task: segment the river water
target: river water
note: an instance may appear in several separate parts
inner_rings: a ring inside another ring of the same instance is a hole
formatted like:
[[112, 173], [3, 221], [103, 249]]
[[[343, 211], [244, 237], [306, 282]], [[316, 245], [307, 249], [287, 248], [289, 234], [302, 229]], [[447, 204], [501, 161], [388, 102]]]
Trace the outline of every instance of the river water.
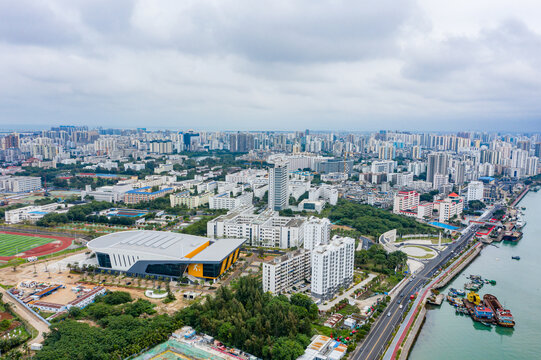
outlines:
[[[455, 314], [455, 309], [446, 302], [437, 308], [432, 308], [427, 312], [426, 321], [412, 350], [409, 359], [414, 360], [443, 360], [488, 359], [492, 360], [525, 359], [541, 359], [541, 191], [528, 193], [518, 205], [526, 208], [524, 217], [527, 223], [523, 229], [524, 237], [517, 243], [495, 243], [499, 248], [492, 246], [485, 247], [477, 258], [447, 286], [463, 289], [467, 274], [478, 274], [497, 281], [497, 286], [485, 285], [479, 292], [482, 297], [486, 292], [495, 295], [501, 303], [513, 313], [516, 324], [514, 330], [495, 326], [489, 327], [475, 322], [468, 316]], [[516, 255], [521, 256], [520, 261], [510, 259]], [[448, 292], [446, 287], [443, 291]]]

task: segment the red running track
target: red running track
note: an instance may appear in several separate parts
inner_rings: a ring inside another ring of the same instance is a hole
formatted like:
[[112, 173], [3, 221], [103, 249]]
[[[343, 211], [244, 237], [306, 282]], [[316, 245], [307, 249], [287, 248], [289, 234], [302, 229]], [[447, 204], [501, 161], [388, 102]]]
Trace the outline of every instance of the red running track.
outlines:
[[39, 246], [35, 248], [26, 251], [21, 254], [23, 255], [4, 256], [0, 256], [0, 261], [8, 261], [14, 258], [26, 258], [36, 256], [36, 257], [50, 254], [61, 251], [67, 248], [71, 245], [74, 238], [68, 237], [64, 237], [48, 235], [44, 235], [32, 233], [13, 232], [5, 231], [0, 231], [0, 233], [7, 234], [27, 236], [42, 238], [47, 238], [57, 240], [47, 244]]

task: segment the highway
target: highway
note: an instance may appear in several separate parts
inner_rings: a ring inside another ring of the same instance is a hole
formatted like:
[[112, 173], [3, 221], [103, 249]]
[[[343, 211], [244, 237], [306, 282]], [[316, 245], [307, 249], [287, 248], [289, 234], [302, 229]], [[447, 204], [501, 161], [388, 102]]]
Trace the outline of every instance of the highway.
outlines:
[[[462, 251], [479, 228], [480, 224], [472, 224], [467, 227], [459, 238], [453, 243], [449, 245], [434, 259], [426, 263], [424, 267], [417, 273], [413, 275], [400, 292], [399, 295], [394, 297], [384, 312], [373, 325], [367, 337], [362, 344], [359, 345], [351, 358], [355, 360], [368, 360], [379, 359], [383, 354], [385, 350], [387, 342], [391, 339], [394, 329], [401, 323], [410, 300], [410, 295], [414, 294], [422, 288], [428, 279], [448, 261], [458, 253]], [[489, 219], [492, 217], [493, 212], [501, 207], [497, 205], [481, 216], [478, 220]], [[400, 305], [404, 306], [400, 310]]]

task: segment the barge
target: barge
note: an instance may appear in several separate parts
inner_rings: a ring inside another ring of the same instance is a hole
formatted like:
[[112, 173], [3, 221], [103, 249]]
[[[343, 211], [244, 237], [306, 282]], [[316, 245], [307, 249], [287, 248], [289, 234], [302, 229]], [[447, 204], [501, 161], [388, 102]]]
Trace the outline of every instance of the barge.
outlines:
[[515, 322], [512, 314], [509, 309], [504, 309], [495, 296], [490, 294], [485, 294], [483, 297], [483, 301], [484, 305], [492, 310], [494, 314], [496, 322], [499, 326], [505, 327], [509, 327], [511, 328], [515, 326]]

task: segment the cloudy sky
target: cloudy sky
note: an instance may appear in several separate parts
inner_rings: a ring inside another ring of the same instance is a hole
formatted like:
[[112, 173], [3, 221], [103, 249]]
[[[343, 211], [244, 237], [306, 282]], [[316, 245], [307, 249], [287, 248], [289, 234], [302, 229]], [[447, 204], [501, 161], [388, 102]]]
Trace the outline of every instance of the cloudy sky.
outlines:
[[80, 124], [109, 127], [190, 128], [205, 130], [292, 130], [299, 129], [366, 130], [387, 129], [410, 130], [496, 130], [541, 131], [541, 8], [539, 0], [381, 0], [377, 1], [207, 0], [0, 0], [0, 128]]

